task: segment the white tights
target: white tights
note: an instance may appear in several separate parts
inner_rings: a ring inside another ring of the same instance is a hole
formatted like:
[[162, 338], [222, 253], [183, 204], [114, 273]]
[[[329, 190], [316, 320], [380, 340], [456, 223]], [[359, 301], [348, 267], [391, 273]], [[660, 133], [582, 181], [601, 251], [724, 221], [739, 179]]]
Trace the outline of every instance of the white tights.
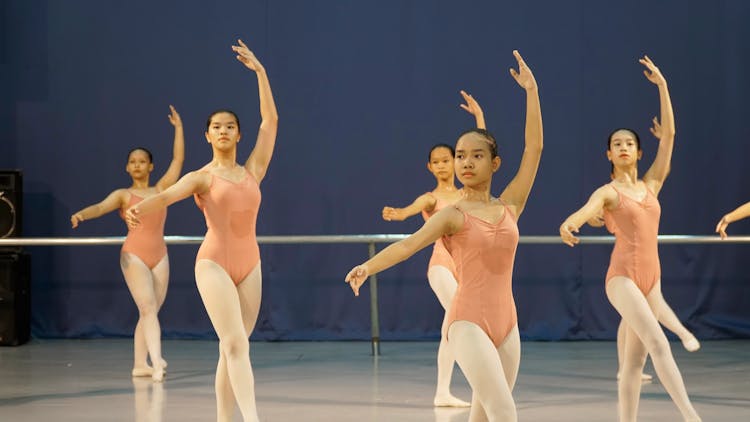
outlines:
[[452, 272], [448, 269], [442, 266], [435, 265], [429, 268], [427, 275], [430, 286], [434, 292], [443, 308], [446, 313], [443, 318], [443, 326], [441, 330], [441, 337], [437, 357], [437, 384], [434, 402], [434, 406], [466, 406], [469, 404], [454, 397], [450, 391], [450, 386], [455, 359], [445, 336], [445, 318], [457, 288], [457, 282]]
[[459, 320], [453, 322], [448, 329], [449, 343], [457, 361], [472, 388], [472, 406], [469, 419], [470, 422], [488, 421], [492, 422], [501, 421], [517, 421], [515, 404], [511, 394], [517, 377], [520, 360], [520, 339], [518, 327], [514, 327], [500, 346], [496, 348], [488, 336], [477, 324], [467, 321]]
[[[161, 353], [161, 332], [158, 317], [159, 310], [165, 300], [169, 277], [169, 261], [166, 255], [153, 269], [149, 269], [147, 265], [135, 255], [128, 253], [121, 253], [120, 266], [127, 285], [139, 311], [139, 317], [134, 334], [134, 375], [151, 373], [155, 380], [162, 380], [164, 363]], [[148, 366], [147, 359], [150, 354], [153, 371]]]
[[219, 338], [219, 360], [217, 366], [215, 385], [217, 401], [217, 421], [231, 421], [233, 417], [235, 400], [245, 421], [258, 421], [254, 387], [254, 379], [249, 354], [249, 337], [256, 323], [260, 305], [262, 281], [260, 262], [240, 284], [236, 286], [223, 268], [211, 260], [201, 259], [196, 262], [195, 273], [198, 289], [212, 324]]
[[651, 356], [658, 377], [686, 421], [700, 421], [700, 418], [689, 400], [682, 377], [672, 355], [668, 341], [657, 320], [660, 292], [657, 288], [649, 293], [648, 297], [644, 296], [633, 281], [625, 277], [615, 277], [607, 282], [606, 290], [609, 300], [621, 316], [627, 327], [624, 356], [620, 379], [618, 383], [619, 411], [620, 422], [636, 421], [641, 387], [641, 375], [647, 354]]
[[[655, 306], [654, 312], [660, 324], [678, 336], [686, 349], [691, 352], [697, 350], [700, 344], [691, 332], [684, 326], [671, 308], [666, 302], [662, 294], [660, 288], [661, 284], [658, 280], [648, 295], [653, 298]], [[618, 327], [617, 336], [618, 367], [621, 369], [623, 363], [625, 344], [625, 337], [627, 329], [626, 325], [622, 319]]]

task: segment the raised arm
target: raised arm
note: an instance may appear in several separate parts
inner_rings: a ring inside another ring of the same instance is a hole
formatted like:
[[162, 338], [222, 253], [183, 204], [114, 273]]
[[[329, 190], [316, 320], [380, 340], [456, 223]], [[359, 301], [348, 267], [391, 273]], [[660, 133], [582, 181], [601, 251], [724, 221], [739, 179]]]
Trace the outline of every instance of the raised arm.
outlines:
[[463, 223], [463, 214], [453, 207], [447, 207], [434, 215], [416, 232], [410, 236], [385, 248], [371, 259], [360, 265], [355, 266], [347, 275], [345, 279], [354, 292], [355, 296], [359, 296], [359, 289], [369, 276], [389, 268], [410, 257], [418, 251], [431, 244], [444, 235], [455, 233]]
[[466, 111], [474, 116], [476, 121], [476, 127], [480, 129], [486, 129], [485, 119], [484, 118], [483, 111], [477, 101], [469, 94], [462, 90], [460, 92], [466, 104], [460, 104], [460, 107]]
[[404, 208], [384, 207], [382, 211], [382, 218], [387, 221], [402, 221], [410, 217], [419, 213], [423, 210], [429, 212], [433, 210], [436, 203], [436, 198], [432, 195], [427, 193], [420, 196], [411, 204]]
[[128, 209], [125, 214], [125, 218], [128, 226], [132, 228], [137, 227], [140, 223], [138, 216], [145, 214], [161, 209], [165, 208], [173, 203], [186, 198], [194, 194], [204, 192], [210, 187], [211, 179], [210, 173], [197, 171], [188, 173], [171, 186], [159, 194], [147, 198]]
[[259, 184], [265, 176], [273, 154], [278, 126], [278, 115], [268, 78], [265, 69], [256, 57], [242, 41], [238, 40], [239, 46], [232, 46], [233, 51], [237, 52], [237, 59], [247, 67], [255, 72], [257, 77], [260, 103], [261, 122], [254, 148], [245, 164], [246, 169], [255, 177]]
[[750, 202], [749, 202], [742, 205], [731, 212], [723, 216], [719, 222], [716, 227], [716, 232], [720, 234], [721, 238], [724, 239], [727, 237], [726, 229], [729, 224], [736, 221], [743, 219], [750, 216]]
[[170, 105], [170, 114], [168, 118], [170, 122], [174, 127], [173, 154], [172, 160], [166, 172], [156, 184], [157, 190], [162, 191], [171, 186], [178, 180], [181, 172], [184, 161], [184, 134], [182, 122], [180, 116], [172, 105]]
[[649, 56], [645, 56], [638, 61], [645, 66], [644, 74], [648, 80], [657, 85], [659, 91], [660, 105], [660, 119], [654, 118], [655, 127], [651, 128], [651, 132], [659, 138], [659, 145], [656, 156], [653, 163], [649, 169], [644, 175], [643, 180], [654, 193], [658, 194], [670, 170], [671, 160], [673, 149], [675, 133], [675, 124], [672, 106], [666, 80], [660, 71], [648, 57]]
[[515, 207], [515, 216], [521, 216], [537, 173], [543, 147], [543, 130], [540, 104], [537, 84], [533, 74], [518, 52], [515, 49], [513, 53], [517, 60], [519, 68], [518, 72], [511, 68], [510, 73], [520, 86], [525, 89], [527, 96], [525, 134], [525, 146], [519, 169], [515, 176], [507, 186], [501, 195], [501, 199], [508, 205]]
[[126, 204], [127, 196], [127, 189], [118, 189], [109, 194], [105, 199], [98, 203], [90, 206], [78, 211], [71, 216], [71, 222], [72, 228], [77, 228], [78, 224], [83, 221], [93, 219], [118, 209], [121, 209]]
[[568, 217], [561, 225], [559, 231], [563, 242], [571, 247], [578, 243], [579, 239], [572, 234], [577, 233], [580, 227], [598, 215], [601, 210], [606, 206], [608, 206], [617, 200], [617, 193], [609, 186], [603, 186], [596, 190], [591, 196], [586, 204], [580, 209]]

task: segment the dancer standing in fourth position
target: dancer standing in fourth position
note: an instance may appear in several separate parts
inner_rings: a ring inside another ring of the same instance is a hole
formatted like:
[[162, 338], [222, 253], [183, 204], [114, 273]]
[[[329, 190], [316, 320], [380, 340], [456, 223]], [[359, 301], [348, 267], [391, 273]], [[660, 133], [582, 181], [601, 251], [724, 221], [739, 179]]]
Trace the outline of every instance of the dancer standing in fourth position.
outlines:
[[[436, 179], [437, 185], [434, 190], [421, 195], [411, 204], [404, 208], [383, 207], [382, 217], [387, 221], [402, 221], [421, 212], [425, 221], [440, 210], [455, 203], [463, 197], [463, 191], [455, 187], [454, 150], [452, 146], [444, 144], [437, 144], [430, 151], [427, 167]], [[449, 252], [439, 238], [434, 245], [432, 256], [429, 262], [427, 276], [429, 284], [443, 308], [447, 312], [456, 290], [455, 266]], [[471, 404], [451, 395], [450, 386], [455, 360], [445, 337], [441, 335], [437, 358], [437, 369], [438, 375], [436, 392], [433, 403], [435, 407], [467, 407]], [[460, 91], [466, 103], [460, 106], [475, 117], [477, 129], [486, 129], [482, 109], [473, 97], [465, 92]]]
[[[161, 353], [161, 332], [158, 316], [158, 312], [166, 297], [169, 275], [169, 262], [164, 235], [164, 226], [166, 218], [166, 211], [152, 215], [145, 219], [142, 227], [129, 229], [120, 254], [120, 266], [130, 292], [138, 308], [139, 318], [134, 334], [134, 366], [132, 370], [132, 377], [151, 376], [154, 381], [162, 381], [166, 364]], [[122, 217], [129, 207], [166, 189], [174, 184], [179, 178], [184, 160], [184, 137], [181, 119], [174, 107], [170, 106], [169, 122], [174, 126], [173, 158], [166, 172], [154, 186], [149, 186], [149, 177], [154, 168], [151, 152], [143, 148], [136, 148], [129, 152], [126, 170], [133, 180], [131, 188], [115, 190], [101, 202], [79, 211], [71, 216], [72, 227], [76, 228], [80, 222], [99, 217], [119, 208]], [[152, 366], [148, 366], [147, 359], [150, 355]]]
[[208, 230], [196, 257], [195, 270], [196, 283], [207, 312], [220, 341], [219, 358], [216, 373], [217, 421], [232, 421], [235, 399], [245, 421], [258, 421], [255, 398], [253, 373], [249, 357], [249, 337], [257, 320], [261, 297], [261, 266], [255, 226], [261, 199], [259, 185], [265, 176], [273, 154], [278, 124], [278, 116], [265, 69], [243, 42], [239, 40], [239, 45], [231, 48], [237, 53], [237, 59], [256, 74], [260, 100], [261, 122], [255, 145], [244, 166], [236, 163], [237, 145], [241, 137], [239, 120], [233, 112], [226, 110], [214, 112], [209, 117], [205, 136], [213, 151], [213, 160], [199, 170], [187, 174], [171, 188], [132, 207], [127, 213], [128, 223], [137, 226], [142, 216], [193, 195], [204, 214]]
[[542, 151], [542, 121], [537, 84], [531, 71], [518, 53], [514, 51], [520, 71], [511, 70], [512, 76], [526, 92], [525, 148], [518, 172], [498, 198], [493, 198], [490, 193], [492, 175], [499, 169], [501, 162], [494, 139], [487, 131], [476, 129], [468, 131], [459, 138], [456, 147], [455, 170], [464, 188], [463, 199], [431, 216], [421, 229], [409, 237], [386, 248], [370, 260], [353, 268], [345, 277], [356, 294], [369, 276], [401, 262], [423, 248], [442, 238], [456, 265], [458, 288], [451, 303], [445, 325], [450, 346], [473, 391], [469, 421], [515, 421], [517, 417], [512, 394], [520, 361], [520, 340], [511, 285], [513, 264], [519, 235], [516, 221], [523, 211], [536, 175]]

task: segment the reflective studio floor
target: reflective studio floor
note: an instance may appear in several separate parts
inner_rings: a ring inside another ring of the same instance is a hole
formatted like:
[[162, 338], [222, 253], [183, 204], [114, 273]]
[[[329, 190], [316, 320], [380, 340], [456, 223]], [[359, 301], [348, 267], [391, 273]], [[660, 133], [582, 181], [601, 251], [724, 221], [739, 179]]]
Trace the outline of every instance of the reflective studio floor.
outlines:
[[[215, 421], [213, 381], [218, 345], [215, 341], [165, 341], [163, 347], [169, 366], [165, 383], [155, 384], [148, 379], [134, 379], [129, 376], [132, 363], [132, 342], [127, 339], [99, 339], [95, 340], [34, 340], [25, 346], [0, 348], [0, 421]], [[259, 342], [251, 344], [259, 414], [262, 421], [422, 421], [447, 422], [468, 420], [468, 409], [434, 409], [431, 404], [434, 391], [436, 342], [390, 342], [382, 344], [380, 358], [373, 359], [367, 342]], [[520, 374], [514, 393], [520, 421], [616, 421], [615, 346], [613, 342], [523, 342]], [[695, 406], [705, 421], [750, 421], [750, 340], [729, 341], [705, 341], [700, 351], [691, 354], [683, 350], [679, 343], [672, 343], [672, 348]], [[642, 421], [680, 421], [679, 413], [657, 381], [643, 385], [639, 416]], [[470, 389], [457, 368], [453, 384], [453, 393], [463, 399], [470, 400]], [[653, 373], [652, 365], [647, 363], [647, 372]], [[234, 420], [241, 421], [238, 411]]]

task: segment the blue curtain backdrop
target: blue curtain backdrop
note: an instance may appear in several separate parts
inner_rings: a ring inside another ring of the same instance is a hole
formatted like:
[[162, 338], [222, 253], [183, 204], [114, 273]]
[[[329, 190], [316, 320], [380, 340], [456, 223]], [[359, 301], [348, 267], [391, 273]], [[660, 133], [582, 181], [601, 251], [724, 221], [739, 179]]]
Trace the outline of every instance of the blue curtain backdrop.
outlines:
[[[488, 124], [499, 140], [503, 165], [492, 184], [497, 195], [517, 170], [523, 145], [525, 96], [507, 72], [515, 63], [510, 51], [519, 49], [535, 73], [540, 88], [546, 145], [536, 183], [519, 225], [522, 235], [555, 235], [563, 218], [581, 205], [595, 188], [608, 181], [609, 167], [604, 155], [606, 135], [615, 127], [628, 126], [640, 131], [646, 152], [641, 172], [654, 156], [656, 142], [648, 133], [649, 120], [659, 112], [657, 88], [645, 79], [637, 59], [647, 53], [667, 76], [676, 115], [677, 134], [671, 174], [660, 197], [663, 208], [661, 234], [710, 234], [721, 215], [750, 198], [747, 168], [750, 134], [747, 100], [750, 95], [750, 3], [741, 0], [701, 1], [399, 1], [75, 1], [7, 0], [0, 5], [0, 167], [24, 170], [24, 233], [28, 236], [122, 236], [127, 229], [115, 213], [70, 229], [69, 214], [130, 183], [124, 169], [127, 151], [140, 144], [154, 150], [156, 172], [160, 176], [171, 158], [172, 126], [167, 122], [168, 104], [176, 105], [186, 126], [186, 172], [200, 167], [211, 158], [203, 136], [205, 117], [216, 108], [232, 108], [241, 116], [244, 135], [237, 158], [243, 161], [251, 149], [259, 119], [256, 78], [235, 60], [229, 46], [241, 36], [267, 67], [281, 117], [275, 160], [262, 186], [263, 200], [258, 223], [259, 235], [391, 233], [411, 233], [422, 224], [418, 217], [399, 224], [380, 220], [383, 205], [403, 205], [435, 185], [425, 166], [428, 147], [437, 142], [454, 143], [459, 133], [472, 125], [472, 118], [458, 107], [460, 88], [474, 94], [484, 108]], [[263, 303], [254, 339], [363, 339], [369, 336], [368, 292], [355, 299], [342, 280], [347, 271], [366, 257], [366, 245], [262, 245]], [[529, 339], [612, 339], [618, 318], [606, 300], [603, 284], [611, 246], [520, 245], [513, 281], [522, 337]], [[119, 271], [117, 246], [29, 247], [33, 262], [33, 334], [38, 337], [131, 336], [138, 314]], [[702, 338], [750, 337], [750, 315], [747, 261], [750, 245], [662, 245], [663, 293], [682, 320]], [[443, 314], [425, 279], [429, 250], [380, 275], [381, 330], [383, 339], [434, 339]], [[171, 280], [161, 319], [165, 337], [205, 337], [214, 335], [195, 288], [192, 269], [197, 246], [170, 246]], [[165, 233], [172, 235], [203, 235], [206, 225], [192, 200], [171, 206]], [[750, 233], [750, 221], [732, 224], [732, 234]], [[583, 234], [605, 234], [587, 228]]]

